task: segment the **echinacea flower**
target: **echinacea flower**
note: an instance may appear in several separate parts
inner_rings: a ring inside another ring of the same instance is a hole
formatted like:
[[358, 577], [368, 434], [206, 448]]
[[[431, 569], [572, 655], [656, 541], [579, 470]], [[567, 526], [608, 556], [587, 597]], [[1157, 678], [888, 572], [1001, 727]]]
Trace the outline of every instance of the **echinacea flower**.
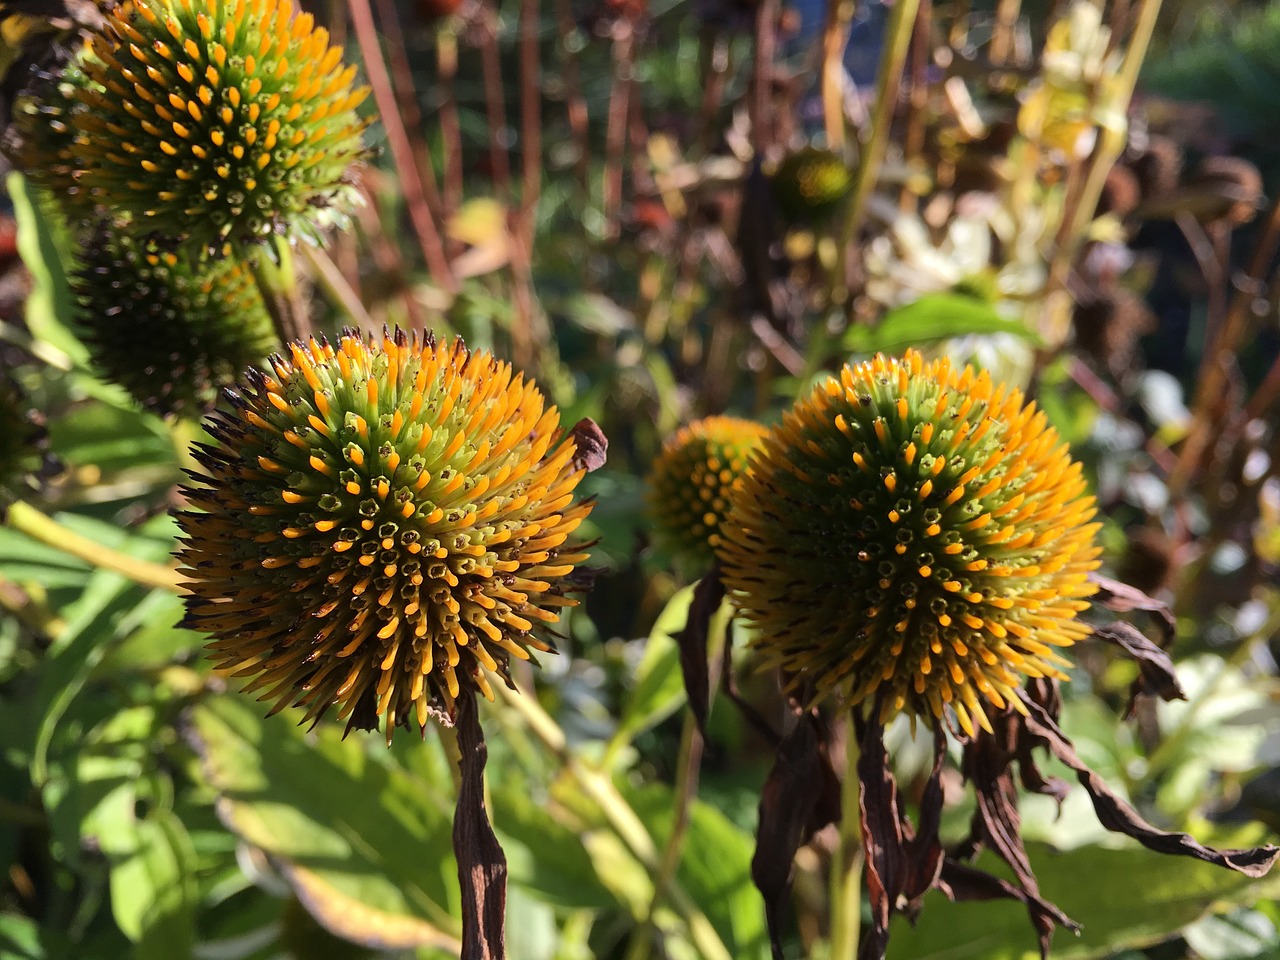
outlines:
[[271, 319], [249, 268], [235, 257], [193, 261], [145, 242], [100, 232], [89, 240], [71, 284], [78, 301], [78, 318], [94, 362], [108, 380], [120, 384], [143, 406], [164, 416], [197, 416], [211, 409], [222, 389], [233, 384], [247, 365], [261, 362], [277, 345]]
[[967, 734], [991, 727], [987, 712], [1021, 704], [1016, 689], [1026, 677], [1060, 678], [1065, 661], [1057, 651], [1090, 633], [1077, 619], [1095, 589], [1087, 574], [1098, 566], [1093, 504], [1081, 471], [1046, 418], [1016, 390], [994, 385], [987, 374], [956, 370], [944, 359], [928, 363], [911, 350], [901, 361], [878, 356], [817, 387], [764, 440], [743, 481], [731, 492], [731, 510], [718, 549], [729, 596], [755, 634], [755, 646], [766, 663], [782, 669], [788, 689], [807, 702], [834, 696], [849, 706], [875, 702], [880, 723], [900, 712], [933, 720], [951, 710]]
[[841, 208], [853, 188], [853, 174], [848, 164], [835, 152], [814, 147], [807, 147], [790, 154], [781, 162], [771, 178], [774, 196], [789, 222], [800, 225], [812, 225], [824, 223]]
[[[1055, 926], [1079, 926], [1042, 895], [1021, 837], [1017, 786], [1062, 800], [1067, 784], [1040, 771], [1035, 753], [1045, 749], [1074, 773], [1107, 829], [1126, 834], [1154, 850], [1198, 859], [1257, 878], [1280, 857], [1280, 847], [1215, 851], [1185, 833], [1163, 831], [1149, 823], [1082, 761], [1058, 723], [1065, 648], [1089, 636], [1118, 645], [1142, 664], [1134, 692], [1174, 699], [1183, 696], [1166, 651], [1127, 622], [1089, 626], [1077, 619], [1093, 598], [1112, 610], [1160, 610], [1160, 604], [1092, 572], [1099, 566], [1094, 504], [1080, 470], [1046, 418], [1015, 389], [993, 383], [989, 375], [909, 352], [900, 360], [879, 356], [815, 387], [765, 438], [730, 496], [731, 506], [719, 540], [719, 583], [753, 635], [752, 644], [764, 664], [775, 668], [797, 716], [778, 743], [775, 765], [762, 791], [753, 877], [764, 898], [773, 950], [781, 956], [781, 918], [797, 846], [841, 817], [841, 848], [831, 869], [846, 869], [849, 835], [864, 850], [870, 917], [857, 956], [884, 958], [892, 913], [917, 911], [930, 888], [958, 900], [1016, 899], [1025, 905], [1046, 957]], [[906, 814], [885, 743], [885, 724], [902, 715], [928, 730], [935, 758], [913, 821]], [[952, 741], [961, 747], [961, 771], [977, 797], [968, 837], [951, 848], [942, 844], [943, 775]], [[841, 778], [831, 761], [830, 714], [820, 704], [844, 712], [847, 766]], [[1013, 881], [990, 875], [970, 862], [985, 847], [1005, 862]], [[1165, 612], [1166, 643], [1172, 639], [1173, 617]], [[832, 909], [861, 909], [856, 900]]]
[[257, 242], [274, 235], [313, 232], [352, 201], [347, 169], [362, 155], [360, 135], [364, 125], [354, 111], [368, 91], [353, 87], [356, 68], [342, 65], [342, 53], [309, 13], [295, 13], [291, 0], [132, 0], [117, 7], [104, 30], [94, 36], [81, 64], [87, 82], [71, 87], [80, 105], [72, 114], [75, 140], [49, 161], [70, 169], [77, 185], [133, 233], [153, 234], [210, 248]]
[[570, 576], [586, 556], [567, 541], [590, 511], [591, 502], [574, 502], [574, 491], [584, 472], [575, 436], [561, 438], [558, 410], [547, 406], [538, 387], [486, 352], [404, 335], [365, 336], [349, 330], [338, 339], [291, 343], [285, 355], [271, 358], [268, 372], [249, 371], [246, 389], [229, 392], [231, 410], [214, 414], [208, 425], [214, 442], [196, 456], [207, 472], [188, 493], [194, 509], [179, 517], [186, 539], [179, 555], [190, 581], [187, 624], [214, 637], [210, 647], [218, 665], [280, 708], [296, 703], [314, 720], [334, 705], [350, 727], [373, 728], [382, 717], [389, 740], [395, 725], [415, 717], [424, 730], [429, 715], [451, 722], [460, 694], [492, 696], [488, 675], [508, 680], [508, 662], [554, 649], [544, 633], [574, 601], [565, 596]]
[[682, 428], [666, 442], [653, 467], [649, 482], [648, 504], [658, 541], [674, 553], [688, 557], [708, 567], [714, 558], [714, 548], [729, 507], [729, 493], [746, 469], [748, 456], [767, 432], [766, 428], [754, 422], [734, 417], [714, 416], [699, 420]]

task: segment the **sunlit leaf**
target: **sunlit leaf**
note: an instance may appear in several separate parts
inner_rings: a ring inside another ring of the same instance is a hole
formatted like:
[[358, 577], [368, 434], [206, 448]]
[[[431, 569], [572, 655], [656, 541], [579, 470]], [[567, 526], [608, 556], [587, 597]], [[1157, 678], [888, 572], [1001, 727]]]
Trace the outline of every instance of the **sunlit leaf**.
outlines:
[[412, 777], [402, 769], [373, 761], [361, 736], [343, 740], [340, 726], [322, 725], [309, 735], [290, 722], [290, 715], [262, 718], [263, 707], [235, 695], [210, 697], [193, 710], [191, 728], [206, 779], [220, 796], [219, 812], [227, 826], [247, 842], [261, 848], [277, 862], [315, 918], [333, 933], [379, 948], [404, 948], [429, 945], [456, 947], [458, 897], [451, 837], [450, 788], [441, 789]]
[[191, 955], [195, 941], [194, 920], [195, 898], [194, 853], [183, 825], [170, 811], [155, 808], [143, 819], [133, 820], [130, 838], [132, 842], [129, 854], [111, 867], [111, 903], [116, 922], [122, 932], [136, 944], [136, 956], [142, 960], [164, 960]]
[[947, 293], [925, 295], [911, 304], [891, 310], [874, 326], [859, 325], [850, 327], [844, 335], [843, 349], [855, 353], [899, 352], [907, 347], [916, 346], [939, 340], [975, 334], [1010, 333], [1032, 342], [1038, 342], [1038, 337], [1023, 321], [1000, 316], [993, 304], [969, 296]]
[[643, 654], [634, 674], [634, 684], [624, 704], [615, 743], [624, 743], [670, 716], [684, 703], [686, 696], [680, 668], [678, 646], [672, 636], [686, 623], [694, 588], [690, 585], [674, 594], [652, 628]]
[[[1083, 925], [1078, 939], [1059, 932], [1053, 942], [1053, 960], [1084, 960], [1104, 956], [1119, 948], [1157, 943], [1205, 915], [1216, 905], [1248, 902], [1279, 890], [1276, 880], [1254, 880], [1204, 862], [1168, 858], [1141, 848], [1110, 849], [1086, 846], [1062, 854], [1041, 844], [1026, 844], [1044, 896]], [[889, 960], [1034, 960], [1039, 954], [1025, 908], [1017, 902], [951, 903], [935, 891], [926, 897], [924, 908], [914, 927], [899, 917], [892, 923]]]

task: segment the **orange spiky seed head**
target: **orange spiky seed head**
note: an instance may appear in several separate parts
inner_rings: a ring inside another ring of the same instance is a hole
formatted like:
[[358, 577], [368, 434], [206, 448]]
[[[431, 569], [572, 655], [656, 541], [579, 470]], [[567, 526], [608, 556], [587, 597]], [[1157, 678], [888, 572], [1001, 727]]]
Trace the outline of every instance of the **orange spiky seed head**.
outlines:
[[82, 66], [88, 82], [72, 88], [82, 105], [73, 144], [64, 148], [58, 161], [72, 168], [76, 183], [132, 233], [154, 234], [211, 248], [256, 242], [277, 234], [313, 233], [343, 212], [355, 196], [346, 171], [362, 154], [360, 136], [364, 125], [355, 112], [368, 90], [353, 87], [356, 68], [342, 65], [340, 48], [330, 46], [327, 30], [315, 26], [311, 13], [295, 13], [291, 0], [130, 0], [115, 9], [105, 29], [94, 36]]
[[649, 480], [648, 507], [657, 541], [664, 547], [705, 567], [714, 560], [714, 547], [729, 507], [729, 492], [745, 470], [749, 455], [768, 430], [761, 425], [744, 419], [713, 415], [682, 428], [667, 441], [655, 462]]
[[213, 636], [210, 648], [219, 667], [242, 678], [277, 710], [294, 703], [312, 720], [334, 706], [351, 727], [371, 728], [382, 718], [389, 739], [396, 723], [450, 717], [463, 685], [491, 697], [490, 674], [508, 680], [508, 661], [553, 649], [544, 629], [558, 621], [571, 573], [587, 556], [568, 542], [592, 506], [573, 497], [582, 474], [572, 437], [560, 442], [559, 411], [546, 405], [539, 388], [487, 353], [398, 333], [374, 337], [347, 331], [337, 340], [289, 344], [287, 355], [272, 357], [268, 373], [251, 372], [243, 392], [231, 391], [232, 410], [215, 413], [208, 424], [214, 442], [197, 453], [207, 473], [188, 494], [195, 509], [179, 516], [186, 539], [179, 556], [191, 583], [186, 624]]
[[731, 494], [731, 510], [718, 549], [729, 597], [755, 632], [755, 644], [765, 663], [781, 668], [790, 692], [812, 702], [832, 694], [850, 705], [879, 701], [881, 721], [899, 713], [940, 719], [949, 707], [967, 733], [990, 726], [983, 703], [1001, 709], [1023, 703], [1014, 690], [1024, 677], [1059, 677], [1066, 662], [1057, 651], [1090, 633], [1077, 618], [1095, 589], [1087, 574], [1098, 566], [1093, 503], [1081, 470], [1044, 416], [1015, 389], [993, 384], [988, 375], [909, 352], [901, 360], [882, 357], [845, 369], [798, 402], [763, 442], [742, 481]]
[[193, 260], [144, 242], [100, 231], [86, 246], [70, 285], [78, 300], [78, 320], [94, 362], [106, 378], [124, 387], [141, 405], [163, 416], [199, 416], [213, 407], [221, 390], [234, 384], [246, 366], [261, 362], [278, 344], [262, 296], [249, 268], [236, 258]]

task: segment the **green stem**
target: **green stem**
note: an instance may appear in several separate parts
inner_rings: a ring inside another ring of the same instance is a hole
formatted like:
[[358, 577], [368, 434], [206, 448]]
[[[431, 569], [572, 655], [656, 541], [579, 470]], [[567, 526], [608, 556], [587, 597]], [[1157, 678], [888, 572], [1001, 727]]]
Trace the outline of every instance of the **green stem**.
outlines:
[[118, 573], [144, 586], [164, 589], [176, 593], [183, 593], [181, 576], [174, 568], [136, 559], [76, 533], [26, 502], [18, 501], [9, 506], [6, 518], [7, 525], [35, 540], [79, 559], [94, 567]]
[[836, 267], [837, 289], [833, 290], [832, 302], [842, 302], [847, 299], [846, 276], [849, 248], [856, 234], [868, 200], [875, 186], [888, 146], [891, 123], [895, 110], [900, 83], [914, 28], [920, 0], [898, 0], [892, 8], [886, 30], [886, 37], [877, 77], [877, 97], [872, 116], [871, 131], [861, 147], [857, 181], [841, 237], [839, 258]]
[[[644, 925], [645, 932], [654, 927], [656, 913], [664, 903], [681, 861], [684, 841], [690, 820], [691, 807], [697, 791], [698, 776], [702, 755], [703, 739], [691, 710], [685, 710], [674, 791], [675, 805], [672, 828], [662, 851], [658, 873], [653, 879], [654, 890]], [[641, 933], [632, 938], [625, 960], [644, 960], [649, 954], [649, 938]]]
[[275, 235], [267, 243], [247, 252], [244, 258], [249, 265], [281, 343], [304, 339], [311, 331], [310, 318], [299, 288], [292, 245], [286, 237]]
[[315, 280], [333, 305], [343, 314], [346, 323], [367, 331], [375, 330], [376, 326], [359, 297], [335, 263], [322, 249], [305, 245], [300, 248], [303, 258], [308, 262]]
[[[1120, 125], [1110, 124], [1102, 128], [1098, 145], [1077, 201], [1069, 212], [1065, 229], [1054, 251], [1050, 267], [1049, 287], [1043, 302], [1050, 303], [1054, 292], [1064, 288], [1071, 263], [1095, 214], [1107, 177], [1128, 142], [1128, 129]], [[1126, 116], [1142, 64], [1153, 33], [1162, 0], [1142, 0], [1135, 27], [1129, 41], [1121, 68], [1110, 91], [1108, 109], [1112, 115]]]
[[857, 771], [860, 747], [851, 717], [845, 739], [845, 769], [841, 792], [841, 818], [837, 845], [832, 857], [830, 880], [830, 909], [831, 913], [830, 960], [855, 960], [858, 952], [861, 918], [861, 876], [865, 860], [861, 840], [860, 783]]
[[[546, 713], [531, 692], [507, 691], [496, 684], [494, 689], [508, 705], [521, 715], [531, 731], [560, 761], [565, 771], [585, 794], [599, 807], [612, 830], [620, 838], [656, 885], [662, 870], [662, 857], [646, 827], [607, 774], [586, 765], [568, 750], [564, 732], [550, 715]], [[732, 960], [731, 955], [705, 915], [674, 878], [667, 884], [667, 902], [687, 926], [692, 944], [702, 960]]]

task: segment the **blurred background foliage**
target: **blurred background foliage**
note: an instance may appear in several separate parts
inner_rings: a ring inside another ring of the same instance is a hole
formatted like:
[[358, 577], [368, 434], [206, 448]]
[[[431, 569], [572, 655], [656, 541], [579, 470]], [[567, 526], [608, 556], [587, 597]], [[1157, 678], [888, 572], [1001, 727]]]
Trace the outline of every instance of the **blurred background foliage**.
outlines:
[[[609, 464], [588, 478], [596, 587], [567, 621], [561, 651], [488, 711], [491, 813], [510, 862], [509, 949], [514, 960], [767, 957], [762, 904], [749, 876], [758, 800], [773, 750], [722, 697], [701, 743], [688, 720], [676, 641], [697, 576], [651, 544], [644, 480], [665, 438], [694, 417], [725, 411], [769, 422], [807, 384], [851, 357], [913, 345], [981, 363], [1031, 391], [1085, 464], [1106, 518], [1107, 571], [1170, 604], [1178, 620], [1173, 653], [1188, 700], [1124, 710], [1136, 667], [1082, 645], [1062, 720], [1084, 759], [1159, 824], [1224, 846], [1260, 842], [1280, 829], [1279, 344], [1275, 271], [1280, 6], [1114, 1], [1111, 5], [920, 0], [905, 26], [875, 0], [837, 7], [772, 0], [359, 0], [308, 3], [370, 80], [375, 158], [359, 175], [364, 202], [349, 227], [302, 255], [317, 325], [424, 326], [509, 357], [541, 383], [568, 423], [591, 416], [610, 437]], [[308, 958], [456, 956], [461, 924], [449, 828], [455, 790], [448, 737], [373, 739], [271, 719], [209, 670], [165, 577], [193, 422], [160, 419], [99, 374], [74, 315], [68, 239], [49, 203], [13, 173], [0, 229], [0, 317], [6, 470], [28, 456], [0, 545], [0, 957]], [[1053, 956], [1225, 960], [1280, 957], [1280, 885], [1158, 856], [1105, 834], [1082, 795], [1057, 808], [1043, 797], [1026, 800], [1023, 824], [1044, 892], [1084, 925], [1080, 938], [1058, 934]], [[896, 920], [890, 954], [900, 958], [1029, 957], [1036, 945], [1019, 904], [950, 904], [934, 892], [914, 926]], [[825, 922], [825, 837], [799, 852], [788, 956], [819, 956]], [[786, 714], [776, 684], [738, 650], [740, 694], [776, 726]], [[900, 783], [920, 787], [931, 759], [899, 728], [892, 732]], [[957, 777], [944, 824], [958, 839], [970, 814]], [[1123, 79], [1137, 77], [1143, 27], [1155, 27], [1132, 104]]]

